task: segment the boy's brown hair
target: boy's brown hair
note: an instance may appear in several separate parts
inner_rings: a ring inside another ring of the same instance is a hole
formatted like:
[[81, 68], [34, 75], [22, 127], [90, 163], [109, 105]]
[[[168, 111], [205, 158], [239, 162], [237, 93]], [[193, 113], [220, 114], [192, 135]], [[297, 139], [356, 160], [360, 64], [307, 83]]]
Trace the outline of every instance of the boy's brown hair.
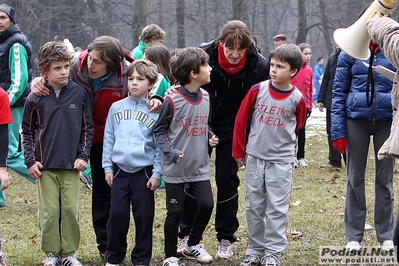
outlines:
[[143, 41], [144, 43], [148, 43], [152, 41], [154, 39], [158, 40], [159, 39], [164, 40], [166, 35], [165, 32], [166, 31], [163, 31], [161, 27], [156, 24], [152, 24], [145, 26], [142, 30], [140, 37], [139, 35], [139, 40]]
[[221, 33], [217, 39], [216, 38], [216, 43], [224, 43], [228, 47], [235, 47], [235, 43], [238, 39], [240, 42], [240, 48], [245, 49], [250, 48], [248, 47], [253, 46], [253, 40], [251, 36], [251, 31], [250, 31], [245, 23], [239, 20], [233, 20], [228, 22], [224, 25], [224, 26]]
[[190, 74], [192, 70], [197, 75], [200, 71], [200, 67], [206, 65], [209, 60], [209, 55], [205, 51], [200, 48], [194, 47], [186, 47], [176, 52], [176, 54], [172, 57], [170, 62], [172, 74], [179, 83], [183, 86], [187, 84], [191, 83]]
[[45, 44], [39, 49], [37, 57], [35, 60], [36, 63], [39, 71], [42, 75], [46, 73], [50, 68], [51, 63], [55, 61], [70, 61], [71, 67], [73, 62], [73, 57], [66, 46], [63, 43], [55, 41], [50, 41]]
[[292, 70], [296, 68], [297, 72], [294, 76], [298, 73], [301, 68], [303, 61], [303, 56], [301, 50], [297, 45], [293, 44], [284, 44], [272, 50], [271, 58], [274, 58], [282, 62], [285, 62], [289, 64]]
[[140, 60], [136, 60], [130, 65], [129, 66], [126, 73], [126, 76], [130, 76], [133, 74], [134, 70], [136, 70], [138, 74], [145, 77], [151, 84], [155, 84], [157, 80], [158, 76], [158, 69], [156, 65], [150, 61], [141, 59]]

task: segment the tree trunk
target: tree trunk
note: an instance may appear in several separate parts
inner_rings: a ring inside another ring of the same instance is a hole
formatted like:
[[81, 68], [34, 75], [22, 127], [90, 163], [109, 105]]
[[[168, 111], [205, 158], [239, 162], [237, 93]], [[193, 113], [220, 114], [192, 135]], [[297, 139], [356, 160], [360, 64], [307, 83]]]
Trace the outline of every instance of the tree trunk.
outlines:
[[333, 41], [331, 31], [329, 30], [327, 13], [326, 12], [326, 7], [325, 0], [319, 0], [320, 11], [322, 26], [322, 32], [324, 36], [326, 44], [327, 45], [329, 49], [328, 50], [334, 51], [335, 46]]
[[232, 1], [233, 13], [233, 17], [234, 19], [238, 19], [242, 21], [249, 27], [250, 27], [248, 14], [247, 13], [247, 8], [246, 1], [244, 0], [234, 0]]
[[177, 47], [180, 48], [184, 48], [185, 46], [185, 6], [185, 0], [177, 0], [176, 9], [176, 13], [177, 33]]
[[135, 4], [133, 7], [133, 11], [132, 32], [133, 34], [132, 39], [132, 46], [135, 47], [137, 46], [139, 41], [139, 37], [141, 34], [142, 29], [147, 25], [146, 19], [147, 15], [147, 0], [135, 0]]
[[298, 28], [297, 39], [296, 37], [297, 44], [306, 42], [307, 28], [307, 21], [306, 4], [306, 0], [298, 0]]

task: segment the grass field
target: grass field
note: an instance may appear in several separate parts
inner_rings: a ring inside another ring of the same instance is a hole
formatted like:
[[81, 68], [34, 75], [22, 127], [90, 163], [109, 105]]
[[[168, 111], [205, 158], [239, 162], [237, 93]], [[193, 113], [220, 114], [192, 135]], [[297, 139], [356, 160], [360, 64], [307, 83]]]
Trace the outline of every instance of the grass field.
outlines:
[[[320, 169], [319, 165], [327, 163], [327, 142], [323, 123], [309, 123], [307, 131], [306, 156], [309, 168], [296, 169], [294, 175], [288, 226], [287, 230], [288, 248], [282, 255], [281, 261], [282, 265], [319, 265], [319, 246], [345, 246], [343, 215], [345, 199], [346, 182], [345, 168], [339, 171]], [[8, 266], [31, 266], [40, 265], [45, 255], [40, 249], [41, 240], [39, 230], [37, 216], [36, 191], [35, 186], [11, 172], [13, 176], [12, 185], [6, 190], [7, 202], [7, 207], [0, 211], [0, 233], [3, 239], [3, 248], [4, 256]], [[103, 265], [97, 253], [94, 233], [91, 222], [91, 192], [82, 183], [81, 188], [80, 215], [81, 239], [78, 257], [83, 265]], [[374, 154], [370, 149], [366, 180], [367, 198], [368, 205], [366, 222], [371, 228], [366, 230], [362, 245], [367, 246], [374, 246], [378, 245], [375, 234], [373, 219], [374, 199]], [[163, 254], [163, 224], [166, 212], [164, 191], [158, 190], [156, 194], [156, 217], [154, 223], [154, 244], [152, 265], [162, 265]], [[246, 245], [245, 197], [244, 188], [240, 185], [240, 206], [238, 214], [241, 225], [236, 235], [242, 240], [234, 245], [235, 257], [229, 261], [215, 260], [212, 265], [239, 265], [243, 258]], [[217, 242], [212, 218], [204, 234], [203, 241], [206, 249], [211, 255], [215, 255]], [[131, 248], [133, 244], [134, 226], [132, 222], [129, 235], [129, 259]], [[244, 181], [244, 171], [240, 170], [239, 173], [242, 185]], [[186, 265], [198, 265], [191, 261], [181, 260]], [[398, 205], [396, 202], [395, 207], [395, 218]], [[397, 183], [398, 174], [393, 177]], [[212, 179], [215, 196], [216, 188]], [[397, 184], [393, 187], [397, 194]]]

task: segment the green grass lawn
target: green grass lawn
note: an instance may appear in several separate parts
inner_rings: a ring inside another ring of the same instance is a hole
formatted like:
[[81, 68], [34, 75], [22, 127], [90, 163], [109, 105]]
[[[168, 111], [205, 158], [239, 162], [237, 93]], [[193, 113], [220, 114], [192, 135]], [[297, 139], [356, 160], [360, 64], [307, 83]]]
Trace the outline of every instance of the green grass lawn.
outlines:
[[[281, 260], [282, 265], [317, 265], [319, 260], [319, 246], [345, 246], [343, 215], [345, 199], [346, 182], [345, 168], [339, 171], [320, 169], [319, 165], [327, 163], [328, 149], [326, 135], [323, 126], [315, 126], [309, 125], [307, 131], [309, 132], [306, 144], [306, 156], [309, 168], [296, 169], [294, 175], [288, 226], [287, 230], [288, 248], [282, 255]], [[12, 185], [6, 190], [7, 202], [7, 207], [0, 211], [0, 233], [3, 239], [3, 251], [7, 266], [40, 265], [45, 255], [40, 249], [41, 240], [39, 230], [37, 216], [36, 189], [31, 183], [11, 172], [13, 176]], [[78, 256], [83, 265], [103, 265], [98, 255], [93, 228], [91, 222], [91, 192], [81, 183], [80, 219], [81, 239]], [[154, 223], [154, 244], [152, 265], [162, 265], [163, 254], [163, 224], [166, 214], [164, 190], [157, 190], [156, 195], [156, 215]], [[374, 154], [370, 149], [366, 181], [368, 207], [366, 223], [372, 227], [366, 230], [362, 245], [367, 246], [374, 246], [378, 245], [375, 234], [373, 219], [374, 199]], [[240, 227], [236, 234], [242, 240], [234, 245], [235, 257], [229, 261], [215, 260], [212, 265], [239, 265], [243, 258], [246, 245], [245, 194], [243, 186], [239, 186], [240, 204], [238, 215], [240, 222]], [[210, 254], [215, 255], [217, 242], [214, 227], [214, 218], [213, 216], [203, 236], [203, 243]], [[128, 259], [133, 244], [134, 226], [132, 221], [129, 236], [129, 244]], [[242, 185], [244, 181], [244, 171], [240, 170], [239, 173]], [[198, 265], [192, 261], [180, 260], [187, 265]], [[395, 220], [398, 206], [395, 202]], [[215, 198], [216, 188], [212, 177]], [[395, 184], [399, 174], [394, 174]], [[397, 194], [396, 183], [394, 189]]]

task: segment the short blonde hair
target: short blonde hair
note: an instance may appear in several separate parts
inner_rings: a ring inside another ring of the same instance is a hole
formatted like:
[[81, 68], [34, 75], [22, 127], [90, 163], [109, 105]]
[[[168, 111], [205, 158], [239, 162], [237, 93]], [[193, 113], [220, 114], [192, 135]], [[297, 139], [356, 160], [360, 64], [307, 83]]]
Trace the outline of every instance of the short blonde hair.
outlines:
[[152, 41], [154, 39], [158, 40], [159, 39], [163, 40], [165, 37], [165, 31], [163, 31], [161, 27], [156, 24], [152, 24], [145, 26], [142, 30], [140, 37], [139, 35], [139, 40], [143, 41], [144, 43], [148, 43]]

